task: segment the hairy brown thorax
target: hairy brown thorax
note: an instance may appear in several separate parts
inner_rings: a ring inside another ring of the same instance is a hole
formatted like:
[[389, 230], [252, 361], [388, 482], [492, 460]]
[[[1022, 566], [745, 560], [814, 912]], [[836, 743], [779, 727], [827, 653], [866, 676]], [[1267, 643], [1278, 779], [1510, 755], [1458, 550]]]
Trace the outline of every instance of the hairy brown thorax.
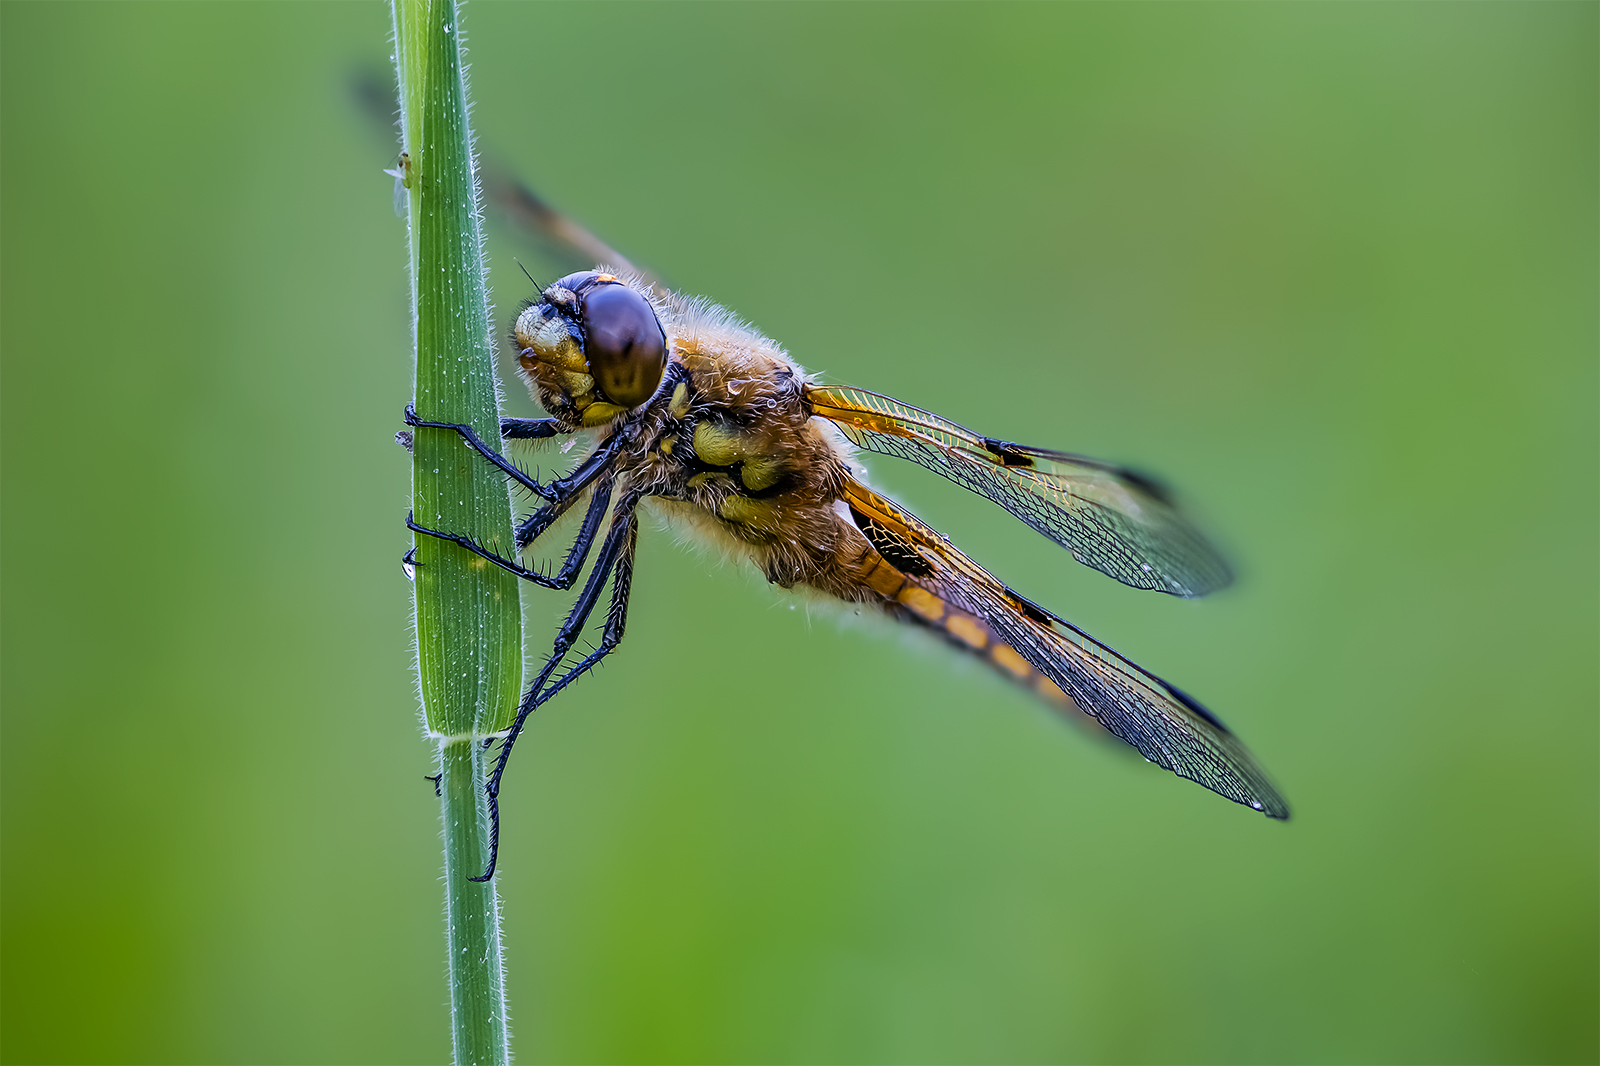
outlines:
[[751, 559], [770, 581], [785, 588], [803, 584], [851, 602], [872, 597], [857, 577], [872, 548], [839, 504], [850, 469], [851, 449], [838, 432], [810, 412], [804, 396], [805, 374], [778, 345], [719, 309], [696, 301], [673, 298], [653, 301], [666, 333], [668, 365], [676, 369], [641, 416], [627, 423], [617, 422], [622, 410], [598, 396], [576, 340], [546, 325], [543, 338], [519, 328], [524, 374], [546, 408], [574, 428], [598, 428], [603, 438], [615, 431], [628, 435], [616, 468], [618, 476], [639, 487], [666, 517], [680, 519]]

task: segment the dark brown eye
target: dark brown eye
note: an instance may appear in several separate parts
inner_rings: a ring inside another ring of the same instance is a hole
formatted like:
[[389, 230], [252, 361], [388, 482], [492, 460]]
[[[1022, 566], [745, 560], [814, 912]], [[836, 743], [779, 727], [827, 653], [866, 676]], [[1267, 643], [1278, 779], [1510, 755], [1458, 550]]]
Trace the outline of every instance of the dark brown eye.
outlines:
[[553, 283], [553, 287], [564, 288], [577, 293], [600, 276], [598, 272], [590, 270], [576, 272], [562, 277]]
[[661, 381], [665, 364], [665, 342], [664, 333], [649, 303], [642, 295], [621, 284], [605, 284], [583, 295], [584, 348], [590, 370], [607, 398], [624, 407], [636, 407], [652, 395]]

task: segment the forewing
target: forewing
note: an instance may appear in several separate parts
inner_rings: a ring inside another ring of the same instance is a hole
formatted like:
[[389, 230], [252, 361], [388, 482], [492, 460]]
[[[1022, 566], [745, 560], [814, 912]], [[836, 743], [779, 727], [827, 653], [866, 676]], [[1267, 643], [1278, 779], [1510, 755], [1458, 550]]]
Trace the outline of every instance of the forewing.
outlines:
[[865, 525], [863, 531], [886, 558], [913, 559], [910, 566], [895, 564], [914, 584], [923, 585], [950, 604], [981, 619], [1027, 661], [1071, 696], [1082, 710], [1150, 760], [1225, 797], [1279, 819], [1288, 819], [1290, 809], [1243, 744], [1217, 719], [1194, 700], [1005, 586], [928, 526], [889, 501], [853, 481], [846, 484], [847, 502]]
[[1082, 456], [1027, 447], [982, 436], [941, 417], [881, 395], [851, 387], [809, 385], [805, 392], [814, 413], [834, 422], [861, 449], [910, 460], [984, 496], [1068, 550], [1079, 561], [1133, 587], [1194, 598], [1224, 586], [1233, 578], [1221, 555], [1178, 512], [1159, 487], [1137, 474]]

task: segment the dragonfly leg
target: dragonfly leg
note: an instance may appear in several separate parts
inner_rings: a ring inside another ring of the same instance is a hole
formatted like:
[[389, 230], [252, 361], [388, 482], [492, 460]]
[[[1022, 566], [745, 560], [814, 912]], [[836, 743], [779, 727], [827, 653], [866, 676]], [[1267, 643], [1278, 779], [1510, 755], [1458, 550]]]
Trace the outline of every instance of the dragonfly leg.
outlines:
[[[562, 569], [566, 582], [563, 588], [569, 588], [585, 558], [611, 498], [611, 478], [604, 478], [597, 486], [576, 541]], [[572, 504], [579, 492], [573, 492], [565, 499], [548, 504], [521, 520], [515, 529], [515, 544], [519, 552], [527, 547], [546, 531]]]
[[[612, 523], [587, 582], [557, 635], [551, 655], [523, 697], [515, 719], [502, 744], [494, 770], [486, 784], [490, 808], [490, 858], [485, 872], [472, 880], [485, 881], [492, 877], [497, 863], [499, 831], [498, 793], [511, 751], [530, 713], [597, 663], [620, 643], [624, 631], [637, 537], [636, 507], [639, 496], [630, 493], [619, 500]], [[548, 682], [585, 627], [607, 581], [613, 575], [611, 601], [601, 642], [597, 649], [546, 688]]]
[[[571, 588], [580, 572], [597, 537], [599, 527], [609, 506], [612, 492], [612, 483], [608, 478], [595, 488], [581, 526], [558, 572], [553, 576], [521, 565], [481, 546], [468, 537], [430, 529], [416, 524], [413, 515], [408, 515], [407, 526], [413, 531], [452, 542], [518, 576], [546, 588], [566, 590]], [[528, 519], [543, 517], [541, 532], [568, 507], [551, 504]], [[414, 547], [402, 560], [403, 567], [416, 566]], [[525, 545], [519, 541], [519, 549]]]
[[[614, 563], [612, 601], [606, 617], [606, 623], [600, 644], [587, 656], [549, 685], [537, 698], [535, 706], [548, 702], [563, 689], [596, 665], [620, 643], [624, 635], [637, 535], [637, 519], [630, 514], [625, 542]], [[570, 622], [558, 636], [557, 647], [569, 649], [582, 627], [581, 623], [569, 631]]]
[[424, 420], [418, 416], [414, 404], [407, 404], [403, 417], [406, 424], [415, 428], [428, 428], [447, 429], [456, 432], [467, 444], [518, 484], [546, 500], [555, 498], [552, 488], [541, 484], [495, 449], [483, 441], [472, 426], [465, 424]]
[[501, 434], [502, 439], [543, 439], [555, 436], [567, 431], [558, 420], [553, 418], [533, 419], [511, 418], [507, 417], [500, 420]]
[[[588, 508], [577, 535], [553, 581], [560, 589], [570, 589], [584, 565], [611, 501], [613, 482], [609, 477], [596, 484]], [[525, 547], [549, 526], [549, 521], [523, 536], [540, 512], [536, 512], [518, 526], [516, 542], [519, 550]]]

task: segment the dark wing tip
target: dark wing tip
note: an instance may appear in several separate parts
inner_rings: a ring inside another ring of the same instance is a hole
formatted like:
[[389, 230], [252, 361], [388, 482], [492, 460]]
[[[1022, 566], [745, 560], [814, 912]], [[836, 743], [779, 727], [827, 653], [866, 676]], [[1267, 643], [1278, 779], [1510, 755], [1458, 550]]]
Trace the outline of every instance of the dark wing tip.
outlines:
[[1170, 695], [1185, 707], [1205, 720], [1224, 734], [1230, 736], [1234, 735], [1223, 722], [1192, 696], [1170, 683], [1156, 678]]
[[1112, 466], [1107, 464], [1107, 472], [1112, 473], [1156, 500], [1170, 507], [1176, 507], [1177, 503], [1174, 492], [1168, 483], [1147, 472], [1128, 467]]
[[1132, 587], [1162, 592], [1185, 599], [1202, 597], [1232, 584], [1236, 576], [1227, 559], [1183, 512], [1167, 484], [1149, 473], [1075, 453], [1048, 451], [999, 442], [993, 447], [985, 446], [1009, 465], [1022, 465], [1004, 458], [1009, 452], [1028, 458], [1068, 464], [1102, 474], [1134, 495], [1148, 510], [1147, 515], [1129, 514], [1116, 507], [1105, 508], [1115, 516], [1109, 520], [1126, 524], [1113, 536], [1139, 555], [1130, 561], [1123, 552], [1108, 553], [1091, 541], [1080, 544], [1032, 524], [1072, 551], [1076, 559]]
[[[1240, 782], [1248, 798], [1223, 795], [1255, 810], [1274, 820], [1288, 821], [1292, 815], [1286, 801], [1240, 745], [1239, 752], [1250, 771]], [[1222, 721], [1188, 693], [1164, 680], [1156, 679], [1174, 699], [1215, 728], [1218, 732], [1237, 742], [1237, 737]]]

